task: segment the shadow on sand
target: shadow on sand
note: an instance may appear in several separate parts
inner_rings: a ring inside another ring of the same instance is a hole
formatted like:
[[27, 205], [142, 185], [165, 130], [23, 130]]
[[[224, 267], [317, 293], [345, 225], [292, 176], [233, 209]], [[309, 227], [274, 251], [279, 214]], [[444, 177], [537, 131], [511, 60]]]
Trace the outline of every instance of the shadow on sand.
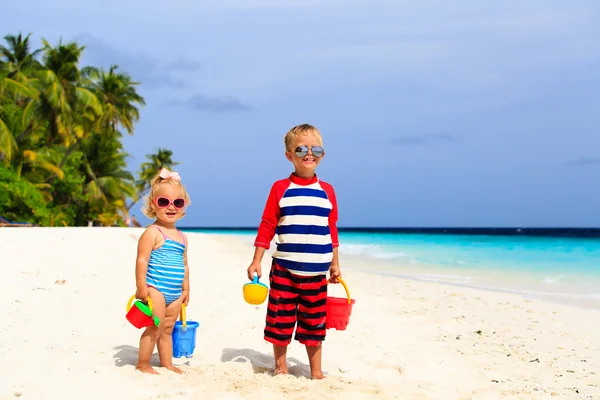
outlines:
[[[255, 373], [263, 373], [268, 372], [272, 374], [274, 369], [274, 363], [273, 356], [261, 353], [251, 349], [236, 349], [226, 348], [222, 350], [221, 362], [239, 362], [246, 363], [250, 362]], [[297, 359], [289, 356], [287, 360], [289, 374], [298, 377], [305, 377], [310, 378], [310, 367]]]
[[[120, 345], [122, 346], [117, 346], [113, 349], [117, 350], [113, 357], [116, 366], [121, 367], [129, 365], [135, 366], [137, 364], [138, 356], [138, 348], [133, 346], [127, 345]], [[154, 361], [154, 358], [150, 361]]]
[[[113, 356], [115, 366], [120, 367], [131, 365], [136, 367], [138, 359], [138, 347], [127, 345], [121, 345], [114, 348], [116, 352]], [[155, 349], [155, 351], [152, 356], [150, 363], [152, 367], [161, 367], [160, 360], [158, 354]], [[179, 362], [175, 361], [173, 362], [177, 366], [185, 365], [189, 366], [190, 362], [188, 358], [182, 357]]]

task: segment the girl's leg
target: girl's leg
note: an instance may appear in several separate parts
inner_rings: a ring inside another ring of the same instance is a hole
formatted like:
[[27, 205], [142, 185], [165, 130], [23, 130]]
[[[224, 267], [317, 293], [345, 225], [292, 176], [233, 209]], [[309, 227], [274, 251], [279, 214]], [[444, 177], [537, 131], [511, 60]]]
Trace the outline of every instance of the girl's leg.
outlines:
[[173, 354], [172, 339], [172, 334], [175, 323], [181, 311], [182, 303], [181, 297], [165, 307], [166, 309], [163, 327], [161, 330], [158, 340], [158, 349], [161, 366], [177, 373], [182, 373], [181, 369], [175, 367], [172, 363]]
[[154, 374], [158, 374], [158, 372], [151, 367], [150, 363], [153, 352], [159, 336], [159, 329], [163, 325], [165, 318], [165, 303], [164, 296], [154, 288], [149, 288], [151, 298], [153, 305], [152, 311], [160, 320], [160, 326], [158, 327], [152, 325], [146, 328], [140, 339], [138, 361], [136, 369], [142, 372]]

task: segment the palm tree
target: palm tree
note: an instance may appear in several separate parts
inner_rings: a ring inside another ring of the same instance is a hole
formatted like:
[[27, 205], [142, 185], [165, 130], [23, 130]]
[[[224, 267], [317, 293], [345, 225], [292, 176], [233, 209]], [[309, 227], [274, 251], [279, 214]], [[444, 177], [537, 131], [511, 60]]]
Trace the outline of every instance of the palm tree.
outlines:
[[11, 162], [18, 150], [18, 143], [33, 129], [32, 120], [33, 114], [32, 99], [36, 98], [38, 94], [34, 86], [35, 79], [29, 77], [35, 74], [40, 65], [36, 58], [41, 50], [30, 51], [29, 39], [31, 34], [24, 37], [20, 34], [16, 36], [7, 34], [4, 38], [8, 46], [0, 45], [0, 160], [6, 164]]
[[[128, 156], [122, 145], [122, 134], [132, 134], [140, 116], [139, 108], [146, 103], [137, 90], [139, 83], [113, 65], [107, 70], [90, 67], [79, 68], [84, 47], [73, 42], [65, 43], [61, 41], [53, 47], [44, 39], [40, 50], [31, 50], [30, 35], [5, 35], [5, 46], [0, 45], [0, 175], [6, 187], [15, 188], [22, 196], [36, 200], [27, 202], [26, 212], [7, 201], [0, 201], [0, 214], [17, 216], [21, 213], [41, 225], [85, 225], [90, 221], [103, 225], [121, 224], [121, 214], [127, 214], [133, 203], [126, 207], [126, 200], [131, 199], [135, 202], [148, 191], [152, 179], [162, 167], [171, 168], [180, 163], [172, 161], [173, 153], [160, 147], [155, 154], [148, 155], [139, 172], [137, 182], [128, 170], [126, 160]], [[12, 195], [4, 191], [4, 199], [10, 199]], [[23, 194], [19, 188], [27, 188], [27, 194]]]
[[133, 205], [149, 191], [151, 182], [159, 171], [163, 168], [171, 169], [176, 165], [181, 164], [172, 160], [173, 152], [165, 148], [158, 148], [156, 153], [147, 155], [146, 156], [147, 161], [142, 164], [138, 173], [139, 179], [135, 182], [136, 190], [136, 194], [131, 203], [127, 206], [127, 210], [130, 210]]
[[37, 69], [40, 65], [36, 57], [43, 49], [37, 49], [31, 52], [31, 47], [29, 41], [31, 33], [24, 37], [19, 32], [18, 36], [10, 35], [3, 36], [7, 43], [8, 47], [0, 45], [0, 66], [4, 67], [8, 73], [8, 77], [20, 81], [19, 76], [22, 72], [26, 74], [31, 71]]
[[82, 146], [84, 161], [81, 165], [86, 178], [85, 191], [89, 197], [89, 201], [87, 205], [87, 214], [92, 216], [103, 225], [111, 225], [117, 223], [120, 219], [119, 212], [127, 213], [125, 199], [135, 196], [134, 176], [126, 169], [126, 158], [130, 155], [123, 151], [122, 145], [117, 137], [104, 138], [95, 134], [83, 142]]
[[[108, 72], [91, 67], [82, 68], [82, 76], [87, 88], [99, 101], [102, 110], [100, 118], [93, 118], [93, 116], [87, 120], [90, 124], [84, 124], [84, 132], [88, 133], [95, 132], [106, 137], [113, 135], [121, 135], [118, 129], [120, 125], [130, 134], [134, 134], [134, 123], [139, 120], [139, 106], [146, 105], [143, 97], [137, 93], [136, 88], [137, 82], [133, 82], [128, 74], [116, 72], [117, 66], [113, 65]], [[61, 169], [66, 160], [75, 149], [80, 145], [81, 141], [86, 135], [79, 135], [76, 140], [67, 150], [59, 166]]]
[[99, 70], [99, 80], [93, 85], [92, 90], [102, 104], [103, 116], [100, 120], [103, 129], [102, 130], [111, 134], [117, 132], [119, 126], [123, 127], [131, 136], [134, 132], [134, 123], [139, 120], [139, 106], [145, 105], [145, 101], [143, 97], [137, 93], [136, 87], [140, 83], [132, 81], [130, 76], [125, 73], [117, 72], [118, 66], [112, 65], [108, 71]]
[[48, 136], [47, 145], [59, 143], [68, 146], [82, 136], [88, 133], [83, 125], [84, 120], [93, 120], [102, 113], [102, 107], [97, 97], [87, 88], [82, 83], [82, 74], [79, 68], [79, 63], [84, 47], [80, 47], [74, 42], [63, 44], [61, 39], [57, 47], [52, 47], [47, 41], [43, 39], [43, 69], [39, 74], [41, 98], [41, 113], [50, 123], [50, 131]]

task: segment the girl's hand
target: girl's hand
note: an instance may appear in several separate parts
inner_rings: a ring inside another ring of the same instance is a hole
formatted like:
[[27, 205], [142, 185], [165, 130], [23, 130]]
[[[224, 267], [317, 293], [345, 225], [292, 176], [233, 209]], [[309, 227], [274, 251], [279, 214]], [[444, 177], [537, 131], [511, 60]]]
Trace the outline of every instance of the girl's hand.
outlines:
[[329, 271], [330, 275], [329, 282], [332, 283], [339, 283], [338, 278], [341, 278], [341, 271], [339, 266], [337, 265], [331, 265]]
[[140, 300], [144, 302], [145, 302], [148, 300], [149, 294], [150, 293], [148, 287], [146, 287], [145, 286], [137, 289], [135, 297]]
[[182, 293], [182, 303], [186, 305], [187, 306], [189, 302], [189, 290], [183, 290]]

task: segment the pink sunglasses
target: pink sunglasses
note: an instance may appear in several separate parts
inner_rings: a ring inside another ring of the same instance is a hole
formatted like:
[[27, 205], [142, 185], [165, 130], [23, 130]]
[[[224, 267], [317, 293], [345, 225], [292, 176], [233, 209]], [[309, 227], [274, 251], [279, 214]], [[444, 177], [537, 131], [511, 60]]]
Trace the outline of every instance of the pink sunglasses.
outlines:
[[166, 208], [170, 206], [171, 204], [177, 209], [182, 209], [185, 207], [186, 203], [185, 199], [181, 198], [177, 198], [171, 201], [170, 199], [161, 196], [155, 199], [155, 203], [157, 207], [161, 208]]

